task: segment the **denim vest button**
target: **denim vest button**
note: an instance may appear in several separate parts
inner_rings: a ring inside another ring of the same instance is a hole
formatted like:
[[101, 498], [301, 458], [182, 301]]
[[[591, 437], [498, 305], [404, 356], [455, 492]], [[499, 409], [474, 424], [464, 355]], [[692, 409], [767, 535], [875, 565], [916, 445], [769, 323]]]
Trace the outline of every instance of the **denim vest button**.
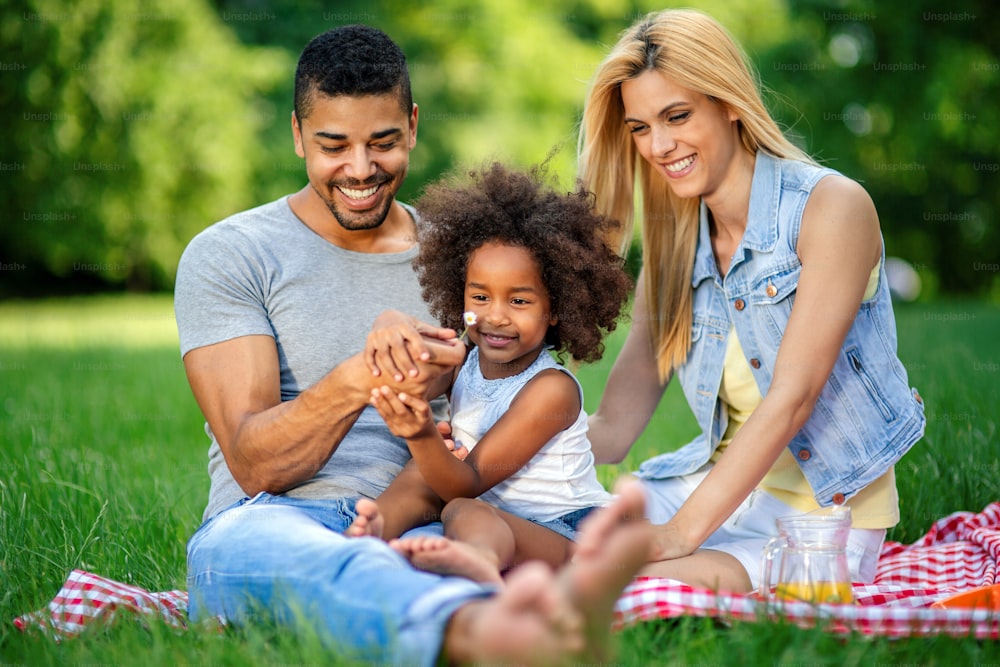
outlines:
[[751, 358], [753, 359], [750, 359], [750, 364], [754, 369], [758, 369], [761, 367], [761, 363], [759, 359], [755, 358]]
[[772, 298], [776, 296], [778, 291], [776, 287], [773, 284], [769, 283], [765, 289], [765, 292], [767, 296]]
[[801, 449], [797, 454], [797, 456], [800, 460], [805, 461], [809, 460], [811, 457], [811, 452], [807, 449]]
[[832, 497], [832, 502], [837, 505], [843, 505], [846, 499], [843, 493], [837, 492]]
[[742, 311], [745, 307], [745, 303], [743, 299], [736, 299], [734, 303], [734, 305], [737, 311]]

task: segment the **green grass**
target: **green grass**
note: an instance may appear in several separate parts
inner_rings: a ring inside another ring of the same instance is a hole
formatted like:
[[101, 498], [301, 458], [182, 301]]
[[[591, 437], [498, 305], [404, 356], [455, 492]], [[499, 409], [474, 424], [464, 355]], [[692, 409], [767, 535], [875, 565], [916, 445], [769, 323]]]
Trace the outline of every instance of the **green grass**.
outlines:
[[[179, 357], [169, 297], [109, 297], [0, 304], [0, 665], [156, 664], [238, 665], [315, 664], [335, 662], [316, 637], [264, 627], [222, 632], [198, 628], [178, 632], [160, 623], [118, 622], [62, 644], [15, 630], [10, 620], [47, 604], [74, 567], [154, 590], [184, 588], [184, 542], [198, 525], [207, 494], [206, 449], [202, 420], [188, 389]], [[976, 511], [1000, 497], [1000, 449], [997, 445], [1000, 309], [980, 303], [911, 304], [897, 309], [902, 357], [927, 404], [928, 434], [897, 467], [903, 518], [889, 538], [907, 542], [919, 537], [935, 519], [958, 510]], [[935, 637], [900, 641], [841, 637], [775, 623], [720, 626], [700, 618], [640, 625], [622, 632], [620, 664], [782, 665], [925, 664], [1000, 664], [1000, 643]], [[677, 387], [671, 387], [649, 428], [622, 466], [600, 469], [606, 484], [650, 455], [686, 442], [696, 429]], [[624, 335], [624, 328], [610, 338], [605, 362], [579, 370], [589, 409], [595, 408], [607, 372]]]

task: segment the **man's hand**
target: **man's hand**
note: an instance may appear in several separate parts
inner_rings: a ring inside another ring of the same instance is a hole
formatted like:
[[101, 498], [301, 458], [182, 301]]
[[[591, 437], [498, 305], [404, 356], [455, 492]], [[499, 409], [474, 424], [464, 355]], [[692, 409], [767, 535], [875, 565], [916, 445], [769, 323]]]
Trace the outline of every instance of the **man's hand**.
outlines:
[[433, 326], [397, 311], [385, 311], [377, 317], [366, 342], [364, 361], [374, 376], [390, 378], [401, 383], [406, 377], [415, 378], [421, 373], [420, 363], [451, 367], [461, 364], [465, 354], [465, 346], [457, 341], [456, 332], [452, 329]]

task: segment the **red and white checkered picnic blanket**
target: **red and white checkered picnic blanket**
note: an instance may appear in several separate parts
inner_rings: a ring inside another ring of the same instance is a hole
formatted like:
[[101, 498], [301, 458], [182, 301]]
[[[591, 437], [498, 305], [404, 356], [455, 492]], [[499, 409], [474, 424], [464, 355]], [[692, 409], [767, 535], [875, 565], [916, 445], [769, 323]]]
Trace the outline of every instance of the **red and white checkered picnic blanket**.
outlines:
[[77, 569], [72, 571], [61, 589], [47, 607], [14, 619], [13, 624], [21, 630], [38, 629], [56, 639], [75, 636], [91, 625], [110, 622], [120, 614], [161, 618], [170, 625], [180, 628], [186, 627], [188, 597], [186, 591], [178, 590], [154, 592], [99, 576], [82, 570]]
[[[855, 604], [832, 605], [828, 604], [784, 603], [779, 607], [769, 606], [752, 595], [717, 593], [666, 579], [638, 578], [624, 590], [615, 608], [615, 627], [619, 629], [642, 621], [683, 616], [698, 616], [752, 622], [779, 617], [806, 627], [818, 624], [835, 631], [899, 637], [940, 634], [1000, 640], [1000, 609], [940, 609], [929, 606], [934, 602], [967, 590], [997, 583], [997, 567], [1000, 556], [1000, 502], [992, 503], [979, 513], [957, 512], [937, 521], [921, 539], [907, 546], [892, 541], [884, 545], [873, 584], [854, 586]], [[39, 629], [58, 639], [78, 634], [97, 621], [108, 622], [120, 614], [157, 617], [176, 627], [186, 627], [187, 592], [178, 590], [156, 593], [75, 569], [47, 608], [15, 618], [14, 623], [20, 630]]]
[[767, 605], [754, 595], [717, 593], [666, 579], [638, 578], [626, 588], [616, 606], [616, 627], [621, 628], [639, 622], [687, 615], [749, 621], [780, 617], [805, 627], [820, 624], [832, 630], [898, 637], [919, 635], [946, 634], [983, 639], [1000, 639], [1000, 610], [932, 608], [931, 604], [964, 591], [997, 583], [997, 567], [1000, 560], [1000, 502], [993, 502], [980, 513], [958, 512], [937, 521], [921, 539], [909, 545], [889, 541], [883, 547], [873, 584], [854, 585], [855, 604], [812, 604], [796, 602]]

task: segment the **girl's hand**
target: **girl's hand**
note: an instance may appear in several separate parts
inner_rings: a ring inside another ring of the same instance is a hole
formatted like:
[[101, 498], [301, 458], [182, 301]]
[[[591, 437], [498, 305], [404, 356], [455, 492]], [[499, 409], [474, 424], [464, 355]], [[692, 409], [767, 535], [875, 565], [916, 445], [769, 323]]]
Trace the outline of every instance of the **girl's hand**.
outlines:
[[372, 390], [371, 397], [371, 403], [383, 418], [392, 433], [397, 436], [407, 439], [437, 431], [431, 419], [432, 411], [427, 401], [403, 392], [397, 393], [391, 388], [387, 386], [382, 386]]
[[450, 423], [446, 421], [436, 422], [437, 431], [441, 434], [447, 448], [454, 456], [460, 460], [464, 460], [469, 454], [469, 450], [461, 443], [454, 440]]

